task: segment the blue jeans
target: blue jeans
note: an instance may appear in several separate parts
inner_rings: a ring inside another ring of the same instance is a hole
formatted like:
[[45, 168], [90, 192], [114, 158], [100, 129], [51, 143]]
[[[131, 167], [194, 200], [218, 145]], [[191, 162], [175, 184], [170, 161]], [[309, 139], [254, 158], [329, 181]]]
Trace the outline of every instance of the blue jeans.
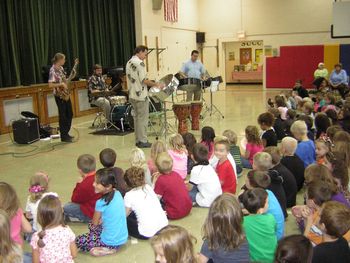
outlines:
[[196, 196], [199, 191], [197, 186], [193, 185], [191, 186], [193, 186], [191, 190], [190, 192], [189, 190], [189, 194], [191, 198], [192, 202], [196, 202]]
[[80, 222], [87, 223], [91, 221], [91, 219], [84, 214], [83, 213], [80, 208], [80, 205], [75, 203], [70, 202], [70, 203], [65, 204], [63, 208], [65, 217], [67, 217], [70, 221], [75, 222]]
[[241, 160], [242, 165], [243, 167], [248, 169], [252, 169], [252, 166], [249, 160], [242, 157]]

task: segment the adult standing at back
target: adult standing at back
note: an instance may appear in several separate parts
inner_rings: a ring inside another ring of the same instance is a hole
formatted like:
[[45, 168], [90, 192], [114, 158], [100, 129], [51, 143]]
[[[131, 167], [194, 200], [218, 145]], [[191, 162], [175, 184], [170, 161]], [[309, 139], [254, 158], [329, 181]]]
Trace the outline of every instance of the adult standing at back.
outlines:
[[[191, 53], [191, 59], [184, 63], [181, 69], [181, 73], [187, 77], [188, 78], [192, 78], [201, 80], [203, 77], [206, 71], [202, 63], [198, 60], [199, 54], [198, 50], [193, 50]], [[195, 91], [187, 91], [187, 101], [197, 101], [201, 99], [201, 93], [202, 93], [201, 89], [199, 89]]]
[[147, 129], [149, 118], [149, 105], [148, 90], [147, 86], [156, 86], [160, 88], [164, 88], [164, 85], [155, 82], [148, 79], [145, 65], [144, 60], [147, 56], [148, 52], [148, 48], [144, 45], [140, 45], [135, 48], [134, 53], [130, 60], [127, 62], [126, 67], [127, 80], [129, 91], [129, 100], [132, 105], [134, 109], [134, 123], [136, 146], [140, 148], [147, 148], [151, 147], [151, 143], [148, 142], [147, 133]]

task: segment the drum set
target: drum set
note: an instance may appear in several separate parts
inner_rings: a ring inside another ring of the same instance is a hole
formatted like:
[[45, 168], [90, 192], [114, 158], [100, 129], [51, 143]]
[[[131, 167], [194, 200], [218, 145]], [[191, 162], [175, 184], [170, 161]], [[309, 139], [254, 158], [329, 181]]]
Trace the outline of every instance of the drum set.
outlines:
[[[192, 130], [200, 130], [200, 124], [201, 114], [204, 106], [206, 106], [205, 112], [207, 112], [211, 109], [205, 102], [202, 95], [200, 100], [187, 102], [179, 100], [179, 96], [176, 96], [178, 91], [188, 92], [189, 91], [195, 92], [212, 86], [213, 83], [218, 83], [222, 82], [222, 77], [210, 78], [205, 80], [201, 80], [193, 78], [182, 78], [178, 75], [168, 74], [159, 80], [158, 82], [164, 84], [164, 88], [151, 87], [149, 90], [149, 104], [150, 120], [154, 115], [159, 119], [160, 131], [156, 131], [153, 125], [153, 121], [149, 120], [149, 125], [156, 134], [156, 137], [162, 136], [166, 137], [169, 132], [175, 132], [175, 130], [168, 121], [167, 111], [173, 111], [177, 121], [177, 132], [183, 134], [189, 131], [188, 120], [190, 120]], [[115, 96], [111, 93], [106, 92], [103, 96], [108, 99], [111, 105], [111, 110], [108, 122], [109, 126], [122, 131], [134, 129], [134, 110], [131, 104], [127, 100], [127, 96]], [[166, 103], [171, 103], [172, 105], [170, 110]], [[212, 105], [212, 100], [211, 99], [211, 108], [216, 105]], [[171, 96], [171, 100], [167, 99]]]

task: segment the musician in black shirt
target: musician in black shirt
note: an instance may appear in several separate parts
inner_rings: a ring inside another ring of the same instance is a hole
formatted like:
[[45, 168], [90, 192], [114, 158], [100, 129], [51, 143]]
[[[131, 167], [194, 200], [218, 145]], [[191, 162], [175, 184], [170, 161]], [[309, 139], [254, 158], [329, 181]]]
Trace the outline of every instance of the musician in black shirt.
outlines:
[[[90, 103], [99, 107], [103, 110], [105, 116], [108, 120], [110, 119], [111, 105], [109, 99], [104, 96], [103, 92], [107, 90], [107, 85], [106, 85], [104, 77], [102, 75], [102, 66], [98, 64], [95, 64], [93, 68], [93, 75], [89, 78], [88, 83], [88, 87], [89, 101]], [[101, 94], [101, 96], [97, 95]]]

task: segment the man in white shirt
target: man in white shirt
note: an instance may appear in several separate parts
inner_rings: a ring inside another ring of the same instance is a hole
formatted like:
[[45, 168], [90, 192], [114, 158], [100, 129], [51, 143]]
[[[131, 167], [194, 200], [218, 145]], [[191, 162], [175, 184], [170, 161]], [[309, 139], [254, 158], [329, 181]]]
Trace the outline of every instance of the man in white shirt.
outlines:
[[[202, 63], [198, 60], [199, 54], [198, 50], [193, 50], [191, 53], [191, 59], [184, 63], [181, 69], [181, 73], [182, 73], [187, 77], [189, 78], [202, 79], [205, 73], [205, 69]], [[193, 92], [194, 91], [187, 91], [187, 101], [193, 101], [193, 100], [197, 101], [201, 99], [201, 89], [198, 90]], [[192, 98], [194, 94], [194, 98], [192, 100]]]
[[126, 66], [126, 70], [127, 80], [129, 92], [129, 100], [132, 105], [134, 109], [134, 126], [135, 132], [136, 146], [140, 148], [151, 148], [151, 143], [148, 142], [147, 135], [147, 129], [149, 118], [149, 106], [148, 91], [147, 86], [156, 86], [159, 88], [163, 88], [163, 85], [147, 79], [147, 74], [144, 61], [148, 53], [148, 47], [141, 45], [135, 48], [133, 57], [127, 62]]

